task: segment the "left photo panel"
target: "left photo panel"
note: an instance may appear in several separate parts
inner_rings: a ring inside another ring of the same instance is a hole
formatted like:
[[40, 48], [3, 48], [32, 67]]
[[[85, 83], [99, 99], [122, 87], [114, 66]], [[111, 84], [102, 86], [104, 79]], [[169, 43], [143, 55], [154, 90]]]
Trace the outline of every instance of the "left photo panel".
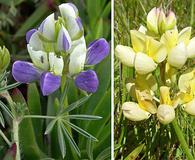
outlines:
[[5, 160], [76, 160], [84, 159], [97, 160], [111, 160], [111, 0], [16, 0], [0, 1], [0, 159]]

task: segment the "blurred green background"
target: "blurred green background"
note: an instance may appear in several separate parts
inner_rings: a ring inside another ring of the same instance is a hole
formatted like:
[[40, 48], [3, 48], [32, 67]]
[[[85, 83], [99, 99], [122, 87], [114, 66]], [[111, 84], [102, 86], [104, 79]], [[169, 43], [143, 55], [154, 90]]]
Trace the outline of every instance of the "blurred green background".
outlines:
[[[75, 4], [79, 10], [80, 16], [84, 27], [86, 40], [87, 44], [96, 39], [103, 37], [109, 42], [111, 38], [111, 22], [110, 18], [111, 8], [111, 0], [71, 0], [69, 1], [61, 0], [0, 0], [0, 46], [5, 45], [9, 50], [11, 54], [11, 64], [17, 60], [24, 60], [31, 61], [26, 48], [25, 33], [30, 29], [38, 27], [41, 22], [51, 13], [57, 11], [57, 6], [62, 3], [67, 2], [71, 2]], [[79, 158], [71, 148], [68, 142], [66, 142], [67, 148], [67, 153], [66, 160], [81, 159], [99, 160], [110, 159], [111, 131], [111, 123], [110, 119], [111, 115], [111, 104], [110, 81], [111, 69], [110, 54], [104, 61], [97, 65], [94, 68], [98, 75], [100, 84], [97, 92], [91, 96], [89, 100], [83, 105], [69, 114], [86, 114], [97, 115], [103, 117], [100, 121], [80, 121], [74, 120], [73, 123], [84, 129], [96, 137], [100, 142], [92, 142], [83, 137], [76, 132], [71, 131], [73, 136], [81, 151], [81, 158]], [[22, 156], [24, 160], [56, 159], [62, 160], [55, 129], [49, 136], [45, 136], [44, 133], [48, 121], [44, 120], [23, 120], [20, 126], [20, 135]], [[43, 97], [40, 93], [38, 84], [33, 84], [28, 85], [22, 84], [19, 88], [21, 92], [15, 90], [12, 94], [16, 101], [19, 101], [26, 104], [30, 113], [32, 114], [55, 115], [55, 94], [48, 97]], [[76, 89], [73, 82], [71, 82], [67, 99], [69, 105], [82, 97], [82, 93]], [[8, 147], [0, 137], [0, 159], [2, 159]], [[11, 135], [11, 127], [9, 122], [7, 122], [6, 127], [1, 129], [9, 138]], [[8, 81], [10, 85], [13, 81], [13, 79], [10, 74]]]
[[[132, 122], [124, 118], [123, 114], [122, 116], [121, 106], [125, 101], [129, 101], [130, 97], [127, 92], [125, 86], [126, 82], [133, 76], [133, 71], [131, 68], [124, 66], [115, 58], [115, 62], [114, 66], [115, 70], [114, 74], [115, 74], [114, 84], [115, 92], [114, 96], [115, 100], [114, 102], [115, 106], [115, 122], [114, 132], [115, 142], [115, 159], [119, 160], [133, 160], [137, 159], [152, 160], [177, 160], [186, 159], [186, 158], [180, 146], [174, 131], [171, 125], [164, 126], [159, 124], [159, 122], [153, 116], [148, 120], [141, 122]], [[114, 8], [114, 16], [115, 20], [114, 25], [114, 42], [115, 46], [119, 44], [130, 46], [130, 29], [138, 29], [141, 24], [146, 26], [146, 17], [148, 12], [154, 7], [163, 7], [167, 11], [170, 9], [174, 11], [176, 15], [178, 28], [180, 30], [185, 27], [192, 26], [192, 36], [194, 36], [195, 30], [194, 31], [195, 23], [195, 13], [194, 9], [195, 1], [193, 0], [114, 0], [115, 3]], [[184, 134], [193, 155], [195, 155], [195, 118], [188, 115], [184, 113], [181, 109], [177, 108], [177, 113], [179, 117], [179, 124]]]

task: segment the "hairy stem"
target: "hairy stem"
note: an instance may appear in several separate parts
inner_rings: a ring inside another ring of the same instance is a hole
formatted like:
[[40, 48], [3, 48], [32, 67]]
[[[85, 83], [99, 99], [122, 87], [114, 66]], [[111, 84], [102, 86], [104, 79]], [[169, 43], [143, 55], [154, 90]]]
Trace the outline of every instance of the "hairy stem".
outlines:
[[20, 157], [20, 153], [19, 138], [19, 121], [15, 120], [14, 122], [13, 120], [13, 139], [16, 144], [17, 148], [16, 156], [16, 160], [20, 160], [21, 158]]
[[178, 125], [176, 118], [172, 121], [172, 124], [178, 139], [183, 150], [186, 155], [188, 160], [194, 160], [194, 159], [191, 153], [190, 154], [190, 150], [187, 144], [182, 131], [181, 130]]

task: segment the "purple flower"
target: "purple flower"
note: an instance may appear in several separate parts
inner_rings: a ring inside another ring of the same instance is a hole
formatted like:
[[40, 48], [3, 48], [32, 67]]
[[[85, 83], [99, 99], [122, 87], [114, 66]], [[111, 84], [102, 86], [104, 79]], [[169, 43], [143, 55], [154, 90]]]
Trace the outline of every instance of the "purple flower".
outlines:
[[33, 34], [34, 33], [38, 30], [35, 29], [33, 29], [29, 30], [26, 34], [26, 40], [28, 44], [30, 40], [30, 39]]
[[22, 83], [28, 83], [36, 81], [39, 79], [40, 75], [41, 74], [39, 70], [33, 66], [33, 64], [28, 62], [22, 61], [18, 61], [14, 62], [12, 69], [12, 74], [15, 80]]
[[49, 72], [45, 72], [41, 75], [40, 80], [40, 85], [43, 95], [45, 96], [50, 94], [57, 90], [60, 86], [61, 82], [61, 78], [60, 76], [56, 76]]
[[88, 71], [84, 71], [78, 74], [75, 79], [75, 85], [80, 89], [86, 91], [90, 93], [92, 93], [96, 92], [99, 84], [98, 78], [95, 72], [96, 71], [90, 70], [86, 70]]
[[89, 44], [88, 49], [86, 61], [87, 66], [88, 65], [93, 65], [97, 64], [103, 60], [107, 55], [108, 57], [108, 55], [110, 51], [109, 43], [103, 38], [101, 38], [99, 39], [94, 41]]
[[15, 80], [22, 83], [29, 83], [37, 81], [41, 80], [40, 81], [41, 90], [43, 94], [44, 95], [48, 95], [52, 93], [58, 89], [60, 85], [61, 81], [61, 77], [60, 76], [56, 76], [49, 72], [44, 72], [33, 66], [33, 64], [28, 62], [22, 61], [15, 61], [12, 68], [12, 74]]

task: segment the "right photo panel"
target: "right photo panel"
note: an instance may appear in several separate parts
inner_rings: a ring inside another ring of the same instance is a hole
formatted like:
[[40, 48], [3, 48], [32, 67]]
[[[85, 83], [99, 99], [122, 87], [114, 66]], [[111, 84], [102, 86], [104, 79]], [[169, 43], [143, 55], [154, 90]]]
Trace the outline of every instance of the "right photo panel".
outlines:
[[178, 1], [174, 0], [114, 0], [114, 160], [195, 160], [195, 58], [195, 5], [195, 0], [182, 0]]

